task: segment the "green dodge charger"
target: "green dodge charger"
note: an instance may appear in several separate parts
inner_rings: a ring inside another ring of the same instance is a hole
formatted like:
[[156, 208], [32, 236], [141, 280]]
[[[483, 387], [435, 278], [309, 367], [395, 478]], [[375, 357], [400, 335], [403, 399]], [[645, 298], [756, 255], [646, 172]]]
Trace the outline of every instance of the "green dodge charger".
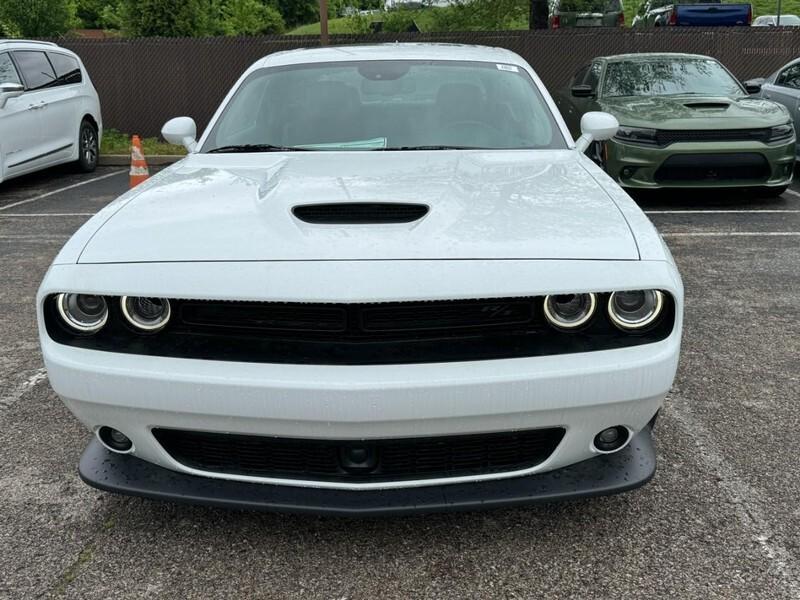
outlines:
[[663, 53], [646, 53], [596, 58], [576, 73], [568, 90], [557, 96], [557, 103], [573, 135], [580, 135], [580, 117], [588, 111], [603, 111], [613, 114], [621, 125], [614, 139], [590, 148], [592, 155], [620, 185], [630, 188], [694, 187], [738, 187], [759, 188], [767, 195], [780, 195], [792, 180], [795, 158], [795, 133], [791, 117], [785, 107], [773, 102], [747, 96], [758, 89], [747, 89], [718, 61], [705, 56]]

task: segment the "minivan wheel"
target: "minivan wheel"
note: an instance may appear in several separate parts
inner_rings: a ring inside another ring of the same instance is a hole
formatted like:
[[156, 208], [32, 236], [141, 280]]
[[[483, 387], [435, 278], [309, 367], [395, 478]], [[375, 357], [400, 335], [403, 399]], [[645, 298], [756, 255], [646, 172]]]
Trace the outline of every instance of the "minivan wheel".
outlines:
[[96, 169], [99, 152], [98, 135], [97, 130], [93, 124], [85, 119], [81, 124], [79, 135], [79, 158], [77, 162], [80, 169], [84, 172], [90, 172]]

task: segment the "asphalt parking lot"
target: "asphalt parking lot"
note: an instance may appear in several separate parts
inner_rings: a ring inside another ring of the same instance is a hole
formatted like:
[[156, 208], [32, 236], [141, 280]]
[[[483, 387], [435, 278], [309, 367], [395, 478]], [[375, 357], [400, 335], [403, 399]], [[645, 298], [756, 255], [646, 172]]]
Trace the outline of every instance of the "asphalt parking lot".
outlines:
[[104, 168], [87, 177], [61, 168], [0, 184], [0, 546], [0, 597], [162, 598], [293, 597], [333, 599], [380, 598], [800, 598], [800, 307], [800, 185], [774, 200], [731, 193], [648, 196], [639, 201], [665, 237], [680, 266], [687, 292], [684, 345], [678, 377], [657, 425], [658, 473], [647, 487], [619, 496], [482, 513], [444, 514], [364, 521], [240, 512], [170, 504], [105, 494], [83, 485], [77, 475], [77, 461], [89, 437], [49, 388], [38, 347], [34, 301], [39, 282], [59, 248], [86, 219], [128, 187], [124, 168]]

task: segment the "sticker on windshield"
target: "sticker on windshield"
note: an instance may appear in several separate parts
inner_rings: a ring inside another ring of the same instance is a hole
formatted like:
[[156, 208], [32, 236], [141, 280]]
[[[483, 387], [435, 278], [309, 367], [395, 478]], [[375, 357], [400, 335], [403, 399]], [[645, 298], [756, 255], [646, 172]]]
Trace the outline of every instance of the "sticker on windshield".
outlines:
[[513, 65], [498, 64], [496, 65], [499, 70], [517, 73], [519, 71], [518, 67]]

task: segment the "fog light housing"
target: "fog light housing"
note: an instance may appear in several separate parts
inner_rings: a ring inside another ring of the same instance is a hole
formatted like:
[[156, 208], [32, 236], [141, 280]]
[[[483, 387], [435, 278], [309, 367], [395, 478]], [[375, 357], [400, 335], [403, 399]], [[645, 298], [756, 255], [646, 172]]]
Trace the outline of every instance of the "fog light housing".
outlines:
[[101, 443], [110, 451], [118, 453], [128, 453], [132, 451], [133, 447], [132, 441], [120, 431], [107, 426], [102, 426], [97, 431], [97, 436]]
[[137, 330], [150, 333], [157, 332], [166, 326], [171, 316], [171, 309], [169, 300], [165, 298], [123, 296], [120, 301], [120, 307], [127, 322]]
[[67, 326], [78, 333], [89, 334], [97, 332], [106, 324], [108, 317], [108, 307], [104, 297], [97, 295], [63, 293], [56, 296], [56, 306], [60, 316]]
[[636, 168], [634, 167], [626, 166], [621, 170], [620, 174], [621, 178], [625, 179], [629, 179], [633, 177], [634, 176], [636, 172]]
[[605, 453], [614, 452], [620, 449], [627, 443], [629, 436], [629, 430], [625, 427], [620, 425], [601, 430], [595, 437], [593, 443], [596, 450]]

